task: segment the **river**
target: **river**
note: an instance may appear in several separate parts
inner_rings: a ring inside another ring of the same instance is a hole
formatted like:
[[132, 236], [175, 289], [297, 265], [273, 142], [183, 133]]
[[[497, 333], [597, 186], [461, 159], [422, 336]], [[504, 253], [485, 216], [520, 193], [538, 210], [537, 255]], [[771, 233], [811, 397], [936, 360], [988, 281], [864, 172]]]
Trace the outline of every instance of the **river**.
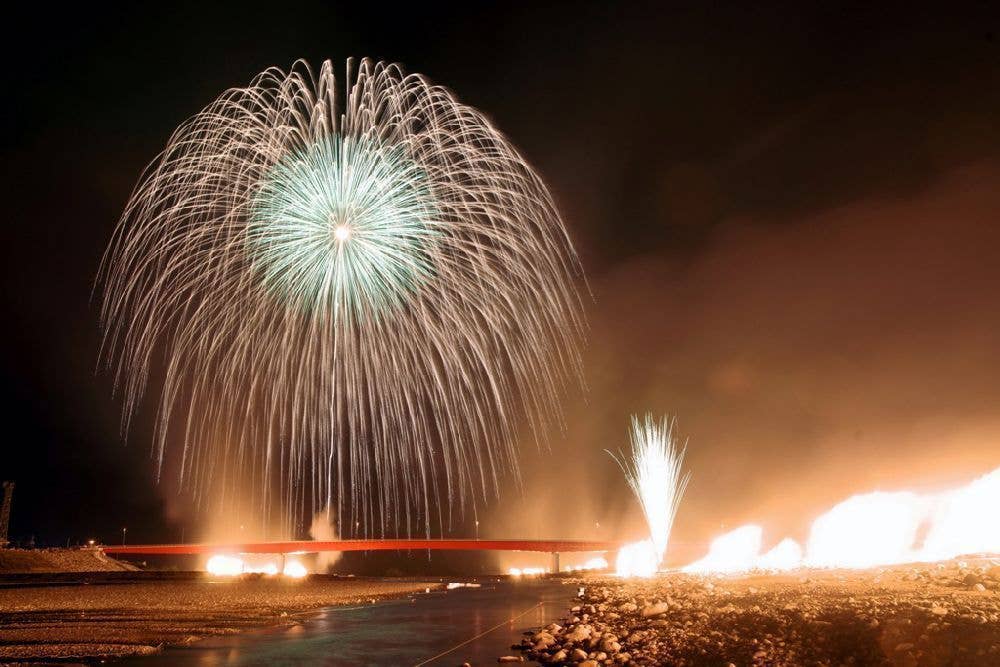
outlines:
[[157, 655], [122, 661], [131, 667], [239, 666], [360, 665], [394, 666], [407, 665], [496, 665], [499, 655], [519, 655], [510, 645], [519, 643], [523, 631], [550, 623], [565, 614], [577, 587], [559, 580], [525, 580], [484, 581], [479, 588], [464, 587], [360, 606], [330, 607], [308, 617], [300, 624], [202, 640], [188, 646], [169, 648]]

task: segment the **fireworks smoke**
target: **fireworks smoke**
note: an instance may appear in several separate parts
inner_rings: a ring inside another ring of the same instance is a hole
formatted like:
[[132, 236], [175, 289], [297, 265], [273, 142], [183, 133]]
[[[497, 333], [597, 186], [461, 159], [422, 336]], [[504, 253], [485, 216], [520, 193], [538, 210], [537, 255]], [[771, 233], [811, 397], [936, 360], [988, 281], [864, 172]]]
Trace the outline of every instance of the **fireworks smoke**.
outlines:
[[[336, 526], [332, 524], [332, 516], [331, 507], [316, 513], [312, 519], [309, 530], [309, 536], [315, 541], [335, 541], [339, 540]], [[316, 572], [327, 573], [332, 566], [341, 558], [341, 552], [321, 551], [316, 553]]]
[[631, 456], [609, 452], [622, 469], [630, 486], [640, 503], [650, 531], [650, 537], [657, 564], [665, 555], [677, 510], [690, 479], [690, 472], [682, 475], [682, 467], [686, 446], [678, 450], [673, 437], [673, 422], [664, 418], [656, 422], [648, 412], [642, 420], [634, 414], [631, 419]]
[[349, 60], [342, 94], [329, 60], [315, 73], [302, 61], [287, 72], [269, 68], [246, 87], [230, 90], [176, 130], [162, 153], [146, 170], [131, 197], [102, 264], [104, 353], [125, 396], [125, 426], [164, 358], [155, 449], [162, 468], [165, 452], [177, 446], [181, 481], [199, 498], [234, 496], [237, 484], [261, 489], [258, 507], [301, 519], [335, 503], [336, 524], [375, 533], [450, 518], [451, 507], [495, 493], [499, 474], [516, 468], [514, 444], [520, 419], [538, 441], [560, 416], [559, 401], [567, 380], [581, 375], [578, 347], [584, 327], [575, 281], [581, 277], [578, 261], [546, 186], [513, 146], [480, 112], [458, 102], [450, 92], [395, 66], [363, 60], [355, 72]]

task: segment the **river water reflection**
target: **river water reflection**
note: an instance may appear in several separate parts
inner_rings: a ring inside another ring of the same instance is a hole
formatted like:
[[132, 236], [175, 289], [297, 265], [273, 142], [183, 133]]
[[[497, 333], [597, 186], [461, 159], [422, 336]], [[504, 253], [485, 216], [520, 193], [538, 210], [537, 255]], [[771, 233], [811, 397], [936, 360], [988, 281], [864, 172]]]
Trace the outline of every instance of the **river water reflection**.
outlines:
[[202, 667], [229, 666], [354, 665], [459, 665], [467, 661], [474, 665], [497, 664], [498, 655], [518, 654], [509, 647], [519, 642], [523, 631], [552, 622], [564, 614], [577, 588], [558, 580], [483, 581], [481, 588], [460, 588], [356, 607], [333, 607], [307, 618], [302, 624], [204, 640], [185, 647], [169, 648], [159, 655], [122, 661], [133, 667], [197, 666]]

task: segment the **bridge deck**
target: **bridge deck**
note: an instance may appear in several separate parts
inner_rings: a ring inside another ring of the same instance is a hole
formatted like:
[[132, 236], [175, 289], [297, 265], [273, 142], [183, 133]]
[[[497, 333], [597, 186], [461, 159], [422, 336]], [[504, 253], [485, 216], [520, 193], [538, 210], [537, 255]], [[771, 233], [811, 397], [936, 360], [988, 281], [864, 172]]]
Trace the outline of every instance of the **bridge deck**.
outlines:
[[605, 552], [617, 550], [621, 545], [617, 542], [577, 540], [486, 540], [464, 539], [384, 539], [377, 540], [295, 541], [241, 543], [218, 543], [103, 546], [103, 550], [108, 554], [133, 555], [167, 555], [233, 553], [300, 553], [390, 550], [478, 550], [544, 552], [550, 553], [565, 552]]

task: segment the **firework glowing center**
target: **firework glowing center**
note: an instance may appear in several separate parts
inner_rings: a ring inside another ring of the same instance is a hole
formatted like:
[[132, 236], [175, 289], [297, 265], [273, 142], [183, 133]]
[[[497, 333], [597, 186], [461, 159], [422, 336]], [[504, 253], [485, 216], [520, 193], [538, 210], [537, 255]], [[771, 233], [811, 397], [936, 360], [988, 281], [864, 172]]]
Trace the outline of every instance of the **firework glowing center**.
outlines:
[[103, 262], [105, 354], [124, 393], [126, 425], [152, 378], [163, 378], [155, 439], [157, 456], [203, 504], [220, 513], [239, 507], [273, 531], [295, 532], [307, 518], [326, 508], [335, 524], [364, 535], [445, 525], [457, 507], [496, 495], [501, 474], [517, 470], [515, 446], [522, 428], [540, 442], [561, 419], [560, 399], [568, 384], [581, 377], [579, 347], [585, 327], [576, 283], [582, 277], [578, 260], [545, 184], [511, 144], [480, 112], [457, 101], [452, 93], [398, 67], [364, 60], [338, 83], [329, 60], [316, 72], [300, 61], [288, 72], [270, 68], [245, 88], [231, 89], [179, 128], [136, 186]]
[[430, 243], [433, 237], [443, 233], [443, 225], [438, 221], [426, 175], [400, 148], [383, 148], [370, 139], [334, 135], [285, 157], [268, 170], [251, 204], [251, 221], [247, 229], [251, 257], [261, 263], [267, 283], [282, 286], [281, 295], [311, 308], [330, 308], [335, 317], [370, 317], [401, 303], [406, 294], [432, 274]]

